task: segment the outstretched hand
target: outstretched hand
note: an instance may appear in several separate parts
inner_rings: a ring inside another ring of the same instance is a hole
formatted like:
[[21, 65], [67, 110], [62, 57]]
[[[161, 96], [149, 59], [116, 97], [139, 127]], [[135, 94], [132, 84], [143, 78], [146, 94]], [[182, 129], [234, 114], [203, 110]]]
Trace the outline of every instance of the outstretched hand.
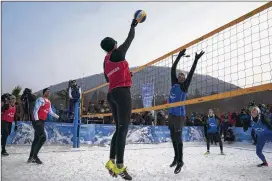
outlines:
[[195, 59], [198, 59], [196, 60], [200, 59], [205, 52], [203, 51], [201, 51], [198, 55], [196, 52], [195, 57]]
[[139, 22], [135, 19], [133, 19], [131, 25], [132, 27], [136, 27], [138, 23]]

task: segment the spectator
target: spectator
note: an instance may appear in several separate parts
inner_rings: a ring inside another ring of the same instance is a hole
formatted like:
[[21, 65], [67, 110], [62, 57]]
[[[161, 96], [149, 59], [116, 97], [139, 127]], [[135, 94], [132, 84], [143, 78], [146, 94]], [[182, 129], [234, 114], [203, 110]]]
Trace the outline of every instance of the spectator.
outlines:
[[244, 122], [249, 120], [247, 119], [250, 119], [250, 115], [246, 113], [246, 110], [244, 109], [242, 109], [240, 115], [239, 113], [239, 118], [236, 124], [236, 127], [242, 127]]
[[235, 137], [234, 133], [231, 127], [230, 126], [227, 130], [226, 135], [226, 137], [224, 137], [224, 142], [227, 141], [230, 143], [234, 142], [235, 138]]
[[165, 115], [163, 111], [159, 111], [157, 114], [157, 125], [161, 126], [166, 125], [166, 119]]
[[68, 90], [69, 94], [69, 117], [70, 119], [74, 119], [74, 106], [77, 101], [81, 98], [81, 90], [80, 86], [77, 86], [76, 80], [72, 80], [74, 81], [69, 81], [69, 92]]
[[145, 125], [152, 125], [154, 118], [151, 112], [145, 112], [143, 116], [144, 122], [145, 120]]
[[34, 120], [33, 113], [34, 108], [36, 99], [36, 97], [33, 93], [32, 95], [32, 90], [28, 88], [25, 88], [21, 97], [21, 101], [23, 109], [23, 120], [26, 121], [32, 121]]
[[222, 135], [222, 132], [225, 138], [228, 128], [232, 126], [229, 121], [229, 113], [225, 113], [222, 119], [221, 129], [222, 130], [221, 133]]
[[15, 103], [16, 109], [15, 117], [14, 120], [17, 121], [22, 121], [23, 119], [23, 110], [22, 105], [20, 101], [19, 101]]
[[146, 122], [145, 121], [142, 116], [138, 113], [135, 114], [134, 125], [142, 125]]

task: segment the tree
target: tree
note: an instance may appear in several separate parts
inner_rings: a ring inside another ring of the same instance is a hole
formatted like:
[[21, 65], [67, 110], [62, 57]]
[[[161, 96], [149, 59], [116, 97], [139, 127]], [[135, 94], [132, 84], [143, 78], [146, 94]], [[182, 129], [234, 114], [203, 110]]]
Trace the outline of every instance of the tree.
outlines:
[[16, 98], [17, 100], [19, 98], [21, 90], [22, 90], [22, 86], [21, 88], [18, 84], [12, 91], [12, 96], [13, 94]]
[[63, 106], [67, 107], [68, 103], [68, 89], [66, 89], [56, 92], [56, 94], [60, 99], [65, 101], [65, 105]]

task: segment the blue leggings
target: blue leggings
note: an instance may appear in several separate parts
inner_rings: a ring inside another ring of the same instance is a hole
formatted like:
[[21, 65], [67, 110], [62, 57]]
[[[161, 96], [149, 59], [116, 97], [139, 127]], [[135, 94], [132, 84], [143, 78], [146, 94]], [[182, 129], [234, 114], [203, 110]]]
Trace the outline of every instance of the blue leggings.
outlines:
[[266, 162], [265, 156], [263, 155], [262, 151], [266, 142], [269, 141], [271, 141], [272, 139], [272, 131], [270, 132], [269, 132], [263, 135], [258, 135], [258, 138], [256, 148], [256, 153], [259, 158], [264, 162]]

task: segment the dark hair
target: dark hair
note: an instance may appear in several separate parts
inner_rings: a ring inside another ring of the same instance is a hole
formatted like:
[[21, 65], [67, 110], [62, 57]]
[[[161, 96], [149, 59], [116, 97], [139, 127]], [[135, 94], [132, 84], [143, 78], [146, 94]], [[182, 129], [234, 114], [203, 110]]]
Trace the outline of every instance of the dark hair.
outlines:
[[44, 90], [43, 88], [43, 96], [45, 92], [49, 90], [50, 92], [50, 89], [49, 88], [45, 88]]
[[115, 44], [117, 43], [114, 39], [110, 37], [107, 37], [103, 39], [100, 44], [101, 47], [104, 51], [109, 52], [114, 49]]

